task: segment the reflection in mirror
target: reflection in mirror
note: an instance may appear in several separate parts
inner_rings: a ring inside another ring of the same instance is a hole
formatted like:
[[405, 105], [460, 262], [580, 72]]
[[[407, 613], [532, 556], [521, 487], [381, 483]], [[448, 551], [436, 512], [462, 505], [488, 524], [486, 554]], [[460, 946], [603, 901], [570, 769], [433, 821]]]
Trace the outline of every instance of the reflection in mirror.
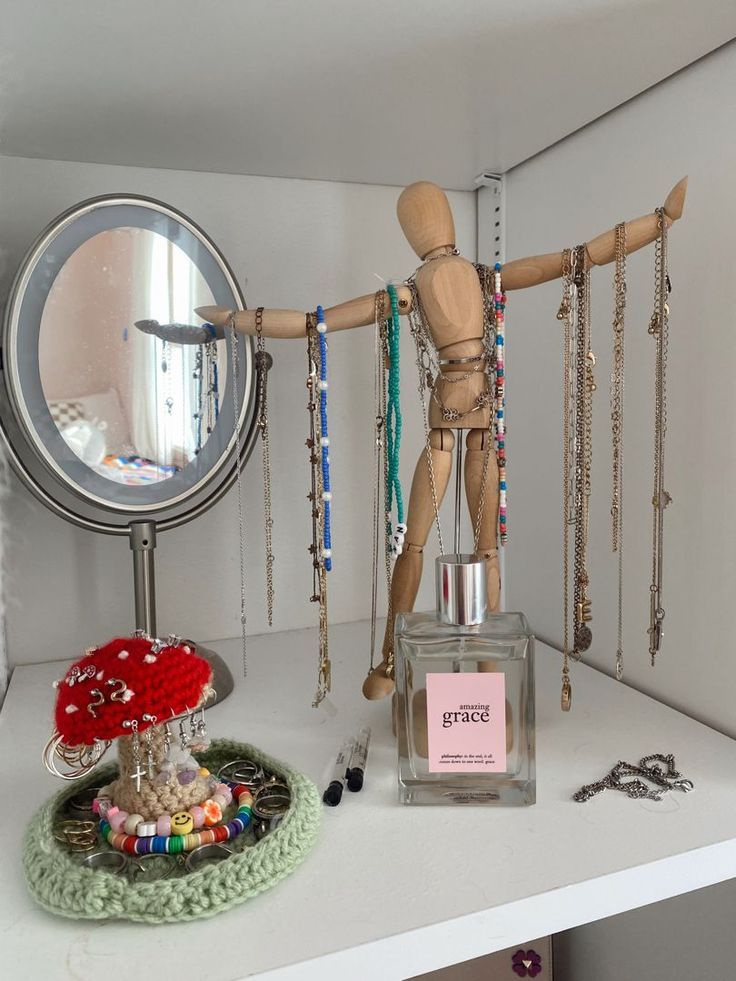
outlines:
[[221, 334], [191, 323], [195, 307], [216, 302], [200, 270], [176, 243], [147, 228], [117, 227], [95, 234], [72, 253], [56, 276], [43, 309], [39, 338], [40, 377], [46, 404], [61, 435], [75, 455], [98, 474], [119, 484], [138, 485], [160, 482], [180, 472], [200, 453], [216, 423], [227, 376], [226, 346]]

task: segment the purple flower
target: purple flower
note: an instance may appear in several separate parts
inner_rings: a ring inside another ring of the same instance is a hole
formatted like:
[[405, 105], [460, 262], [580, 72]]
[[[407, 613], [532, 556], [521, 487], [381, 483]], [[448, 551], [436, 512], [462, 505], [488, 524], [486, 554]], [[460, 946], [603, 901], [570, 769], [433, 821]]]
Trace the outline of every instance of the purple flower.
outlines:
[[512, 958], [512, 969], [518, 976], [523, 978], [527, 977], [534, 978], [541, 972], [542, 968], [541, 958], [539, 954], [532, 949], [528, 950], [518, 949]]

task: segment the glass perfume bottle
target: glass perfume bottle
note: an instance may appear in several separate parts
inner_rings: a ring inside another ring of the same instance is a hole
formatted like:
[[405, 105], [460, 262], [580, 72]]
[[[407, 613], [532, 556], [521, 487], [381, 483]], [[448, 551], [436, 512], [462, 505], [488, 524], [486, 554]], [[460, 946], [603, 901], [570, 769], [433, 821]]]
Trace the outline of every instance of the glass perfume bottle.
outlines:
[[530, 805], [535, 802], [534, 640], [522, 613], [487, 614], [486, 564], [474, 555], [452, 554], [437, 558], [437, 613], [403, 613], [397, 618], [395, 641], [397, 696], [395, 706], [399, 753], [399, 799], [406, 804]]

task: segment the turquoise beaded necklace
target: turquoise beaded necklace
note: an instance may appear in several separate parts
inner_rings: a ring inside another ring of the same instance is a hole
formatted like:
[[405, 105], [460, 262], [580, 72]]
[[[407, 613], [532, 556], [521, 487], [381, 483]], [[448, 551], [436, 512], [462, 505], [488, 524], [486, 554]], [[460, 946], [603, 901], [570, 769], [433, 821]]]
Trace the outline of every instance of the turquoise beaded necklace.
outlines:
[[[393, 542], [396, 555], [401, 553], [406, 530], [404, 504], [399, 472], [400, 444], [403, 423], [400, 402], [400, 320], [397, 290], [393, 284], [388, 284], [387, 291], [390, 299], [391, 311], [387, 335], [389, 360], [388, 389], [385, 426], [386, 430], [387, 484], [385, 494], [385, 507], [388, 533]], [[396, 530], [392, 535], [391, 522], [391, 515], [394, 499], [396, 503]]]

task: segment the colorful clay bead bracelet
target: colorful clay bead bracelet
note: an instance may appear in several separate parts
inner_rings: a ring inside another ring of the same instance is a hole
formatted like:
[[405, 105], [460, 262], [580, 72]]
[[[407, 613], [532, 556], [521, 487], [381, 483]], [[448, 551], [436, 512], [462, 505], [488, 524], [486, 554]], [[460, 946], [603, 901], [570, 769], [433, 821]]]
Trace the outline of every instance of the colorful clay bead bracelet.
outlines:
[[[136, 855], [156, 854], [173, 854], [192, 851], [202, 845], [221, 842], [234, 839], [248, 827], [251, 821], [253, 797], [250, 789], [237, 783], [228, 787], [239, 803], [235, 817], [227, 824], [204, 828], [200, 831], [194, 831], [195, 808], [170, 816], [172, 834], [167, 835], [157, 834], [144, 836], [114, 830], [107, 818], [100, 820], [100, 831], [104, 839], [116, 850]], [[221, 812], [219, 803], [207, 800], [202, 807], [195, 809], [204, 811], [206, 822], [208, 805], [215, 804], [209, 810], [212, 818], [217, 811]], [[136, 830], [142, 825], [154, 824], [154, 822], [144, 822], [141, 815], [126, 815], [122, 822], [124, 827], [128, 828], [131, 817], [138, 818]], [[124, 812], [118, 811], [112, 817], [118, 827]]]
[[112, 805], [111, 801], [101, 798], [96, 800], [93, 805], [101, 816], [107, 820], [114, 832], [122, 832], [139, 837], [151, 837], [157, 835], [167, 837], [172, 834], [186, 834], [199, 829], [204, 825], [212, 826], [218, 824], [222, 819], [222, 809], [232, 802], [231, 784], [222, 782], [213, 785], [213, 796], [199, 805], [171, 814], [163, 813], [154, 821], [145, 821], [142, 815], [135, 813], [130, 814]]

